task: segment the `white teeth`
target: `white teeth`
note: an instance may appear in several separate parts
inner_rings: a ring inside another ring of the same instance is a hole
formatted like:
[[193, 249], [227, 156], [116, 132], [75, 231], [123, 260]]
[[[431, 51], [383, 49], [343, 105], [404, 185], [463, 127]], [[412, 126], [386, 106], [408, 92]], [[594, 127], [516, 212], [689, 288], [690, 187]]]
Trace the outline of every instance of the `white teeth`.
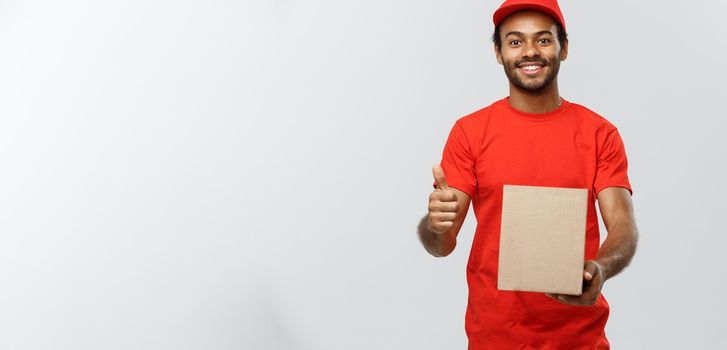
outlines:
[[542, 66], [532, 65], [527, 65], [529, 66], [524, 66], [523, 69], [526, 70], [533, 71], [538, 69]]

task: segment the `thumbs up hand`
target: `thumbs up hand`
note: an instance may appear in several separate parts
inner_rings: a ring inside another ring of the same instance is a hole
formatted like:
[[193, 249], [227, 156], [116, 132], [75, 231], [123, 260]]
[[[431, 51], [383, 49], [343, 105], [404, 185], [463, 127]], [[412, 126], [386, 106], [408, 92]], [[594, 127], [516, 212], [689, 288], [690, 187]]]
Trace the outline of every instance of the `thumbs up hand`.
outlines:
[[439, 165], [434, 165], [432, 171], [437, 187], [429, 196], [428, 213], [428, 228], [433, 232], [441, 235], [446, 233], [454, 227], [455, 218], [457, 218], [458, 208], [457, 196], [454, 191], [450, 188], [446, 182], [444, 172]]

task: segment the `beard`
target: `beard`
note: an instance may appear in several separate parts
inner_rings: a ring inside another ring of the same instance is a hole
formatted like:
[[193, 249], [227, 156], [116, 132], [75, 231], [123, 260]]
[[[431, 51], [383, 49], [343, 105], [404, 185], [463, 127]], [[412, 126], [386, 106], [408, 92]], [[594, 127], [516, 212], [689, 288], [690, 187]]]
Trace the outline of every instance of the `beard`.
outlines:
[[[559, 71], [560, 61], [556, 56], [556, 59], [552, 61], [542, 58], [522, 60], [515, 62], [511, 65], [503, 65], [505, 69], [505, 73], [511, 83], [517, 87], [528, 92], [537, 94], [537, 93], [541, 92], [553, 82], [557, 76]], [[541, 81], [534, 79], [528, 79], [527, 82], [520, 78], [517, 73], [518, 67], [521, 63], [525, 63], [528, 62], [538, 62], [543, 64], [544, 68], [548, 68], [546, 77]]]

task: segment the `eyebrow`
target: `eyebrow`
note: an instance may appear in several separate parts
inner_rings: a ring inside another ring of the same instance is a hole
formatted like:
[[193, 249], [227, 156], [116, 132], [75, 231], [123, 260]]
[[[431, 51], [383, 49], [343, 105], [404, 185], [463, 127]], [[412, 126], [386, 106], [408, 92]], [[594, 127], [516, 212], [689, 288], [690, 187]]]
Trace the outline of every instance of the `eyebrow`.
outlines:
[[[526, 36], [523, 32], [515, 31], [510, 31], [512, 32], [508, 32], [505, 36], [514, 35], [523, 37]], [[553, 33], [551, 31], [547, 30], [543, 30], [533, 34], [534, 36], [538, 36], [544, 34], [548, 34], [553, 35]]]

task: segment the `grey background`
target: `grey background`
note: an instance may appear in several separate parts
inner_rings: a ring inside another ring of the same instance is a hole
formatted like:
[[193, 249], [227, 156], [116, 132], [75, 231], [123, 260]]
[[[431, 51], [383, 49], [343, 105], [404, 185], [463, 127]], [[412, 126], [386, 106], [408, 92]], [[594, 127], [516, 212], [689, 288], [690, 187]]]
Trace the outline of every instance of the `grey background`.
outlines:
[[[431, 186], [431, 166], [439, 161], [446, 136], [456, 119], [507, 95], [507, 82], [490, 46], [491, 14], [501, 1], [116, 1], [23, 1], [0, 1], [0, 349], [464, 349], [465, 267], [475, 225], [471, 211], [454, 254], [441, 260], [428, 256], [415, 238], [415, 224], [424, 213]], [[726, 347], [724, 281], [725, 133], [725, 5], [723, 1], [561, 1], [570, 37], [570, 58], [561, 66], [560, 91], [565, 98], [588, 106], [617, 125], [626, 145], [641, 241], [637, 255], [628, 270], [606, 283], [604, 292], [613, 308], [606, 332], [615, 349], [713, 349]]]

